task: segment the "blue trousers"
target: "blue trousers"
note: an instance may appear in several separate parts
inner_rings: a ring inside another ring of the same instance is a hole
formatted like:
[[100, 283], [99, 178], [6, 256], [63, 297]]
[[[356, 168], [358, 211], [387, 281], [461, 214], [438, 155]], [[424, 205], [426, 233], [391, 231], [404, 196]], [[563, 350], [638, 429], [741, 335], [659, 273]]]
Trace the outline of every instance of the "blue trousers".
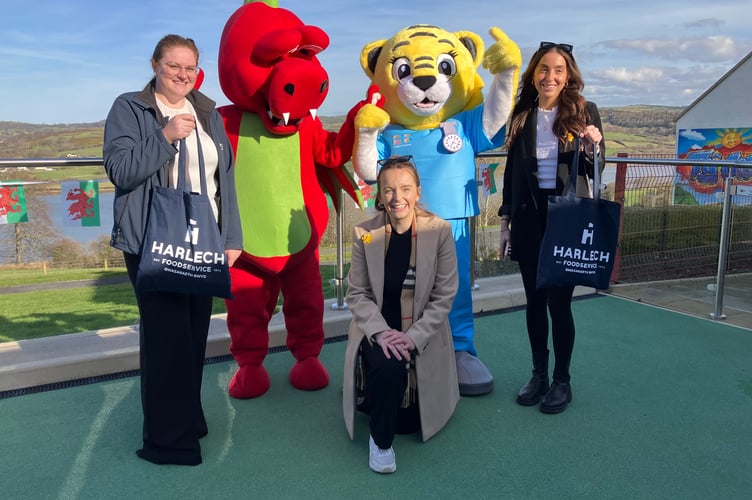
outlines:
[[471, 277], [471, 268], [469, 219], [450, 219], [456, 248], [459, 286], [452, 308], [449, 314], [449, 320], [453, 337], [454, 350], [468, 352], [475, 356], [477, 355], [474, 345], [474, 331]]

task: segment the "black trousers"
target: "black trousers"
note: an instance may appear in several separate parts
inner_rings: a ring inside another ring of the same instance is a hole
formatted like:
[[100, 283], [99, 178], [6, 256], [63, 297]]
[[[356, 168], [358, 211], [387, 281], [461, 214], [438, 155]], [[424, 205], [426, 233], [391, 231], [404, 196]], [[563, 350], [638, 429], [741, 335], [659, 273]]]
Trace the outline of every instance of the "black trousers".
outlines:
[[396, 360], [393, 356], [387, 360], [382, 349], [378, 344], [371, 345], [365, 337], [361, 343], [361, 351], [365, 372], [365, 403], [359, 408], [370, 415], [370, 420], [369, 424], [371, 435], [379, 448], [386, 449], [392, 446], [395, 434], [408, 434], [416, 432], [420, 429], [420, 416], [417, 400], [407, 408], [401, 408], [407, 384], [407, 375], [406, 362], [402, 360]]
[[[140, 316], [140, 355], [141, 395], [143, 414], [143, 449], [139, 451], [139, 456], [158, 463], [196, 464], [201, 462], [199, 439], [207, 434], [208, 430], [201, 403], [201, 388], [207, 338], [212, 309], [212, 297], [173, 293], [136, 293]], [[134, 287], [140, 256], [125, 253], [125, 261], [129, 276]]]
[[[553, 378], [560, 382], [570, 382], [569, 366], [573, 350], [575, 335], [575, 328], [571, 305], [574, 287], [556, 287], [538, 290], [536, 286], [537, 276], [539, 240], [537, 250], [520, 256], [518, 261], [526, 297], [526, 319], [528, 335], [532, 352], [548, 352], [549, 314], [551, 319], [551, 330], [555, 359]], [[554, 190], [540, 190], [537, 200], [537, 222], [540, 229], [539, 235], [544, 234], [547, 212], [548, 196], [554, 194]]]

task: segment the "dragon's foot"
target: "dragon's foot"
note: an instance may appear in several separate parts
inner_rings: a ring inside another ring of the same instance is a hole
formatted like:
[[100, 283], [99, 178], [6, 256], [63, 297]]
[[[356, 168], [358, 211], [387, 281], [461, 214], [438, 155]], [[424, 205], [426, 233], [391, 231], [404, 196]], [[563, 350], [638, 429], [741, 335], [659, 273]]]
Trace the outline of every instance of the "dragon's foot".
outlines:
[[270, 380], [267, 370], [261, 365], [245, 365], [239, 367], [229, 383], [228, 388], [230, 396], [239, 399], [246, 399], [258, 397], [264, 394], [270, 388]]

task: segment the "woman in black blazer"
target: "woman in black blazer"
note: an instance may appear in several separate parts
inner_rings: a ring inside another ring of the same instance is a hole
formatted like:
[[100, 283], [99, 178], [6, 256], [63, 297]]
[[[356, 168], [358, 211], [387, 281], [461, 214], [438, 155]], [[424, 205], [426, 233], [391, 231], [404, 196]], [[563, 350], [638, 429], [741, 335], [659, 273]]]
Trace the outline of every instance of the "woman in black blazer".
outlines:
[[[605, 144], [597, 105], [586, 101], [581, 94], [584, 85], [580, 72], [572, 54], [572, 45], [542, 42], [521, 77], [520, 94], [510, 122], [506, 144], [508, 155], [504, 176], [503, 201], [499, 211], [501, 219], [501, 255], [508, 255], [519, 264], [526, 295], [526, 319], [533, 360], [533, 377], [519, 392], [516, 402], [529, 407], [540, 402], [540, 410], [545, 413], [559, 413], [565, 410], [572, 397], [569, 369], [576, 329], [570, 308], [574, 287], [537, 288], [536, 280], [539, 251], [546, 221], [548, 195], [562, 195], [568, 190], [570, 166], [574, 156], [574, 136], [579, 134], [585, 152], [578, 167], [577, 196], [587, 196], [590, 190], [586, 175], [592, 178], [594, 171], [593, 144], [598, 144], [598, 167], [601, 172], [605, 164]], [[548, 368], [548, 317], [549, 313], [555, 360], [552, 383], [549, 387]]]

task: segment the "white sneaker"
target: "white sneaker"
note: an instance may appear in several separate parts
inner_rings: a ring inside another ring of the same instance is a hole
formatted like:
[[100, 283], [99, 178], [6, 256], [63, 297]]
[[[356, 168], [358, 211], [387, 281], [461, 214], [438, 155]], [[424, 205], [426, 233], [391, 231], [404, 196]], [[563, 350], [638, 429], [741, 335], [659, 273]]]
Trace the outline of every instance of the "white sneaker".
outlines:
[[380, 449], [376, 444], [371, 436], [369, 439], [369, 467], [374, 471], [378, 473], [392, 473], [396, 471], [395, 453], [392, 447], [388, 449]]

